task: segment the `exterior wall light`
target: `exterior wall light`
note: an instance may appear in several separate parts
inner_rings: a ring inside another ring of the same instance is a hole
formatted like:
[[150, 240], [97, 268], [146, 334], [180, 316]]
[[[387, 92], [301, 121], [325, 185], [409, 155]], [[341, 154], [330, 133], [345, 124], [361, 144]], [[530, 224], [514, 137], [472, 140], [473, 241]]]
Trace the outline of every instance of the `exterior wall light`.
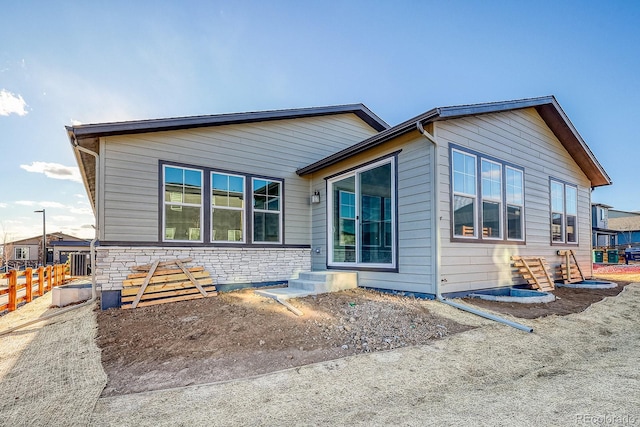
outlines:
[[316, 190], [312, 196], [311, 197], [311, 204], [319, 204], [320, 202], [320, 195], [319, 191]]

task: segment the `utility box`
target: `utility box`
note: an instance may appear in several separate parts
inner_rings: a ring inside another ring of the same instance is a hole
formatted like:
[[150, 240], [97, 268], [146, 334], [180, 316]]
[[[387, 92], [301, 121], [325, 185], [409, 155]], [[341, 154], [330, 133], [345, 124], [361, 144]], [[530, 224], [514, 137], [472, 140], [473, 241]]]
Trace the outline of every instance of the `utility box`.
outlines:
[[70, 275], [75, 277], [84, 276], [88, 276], [90, 271], [90, 254], [84, 253], [73, 253], [69, 254], [70, 266]]

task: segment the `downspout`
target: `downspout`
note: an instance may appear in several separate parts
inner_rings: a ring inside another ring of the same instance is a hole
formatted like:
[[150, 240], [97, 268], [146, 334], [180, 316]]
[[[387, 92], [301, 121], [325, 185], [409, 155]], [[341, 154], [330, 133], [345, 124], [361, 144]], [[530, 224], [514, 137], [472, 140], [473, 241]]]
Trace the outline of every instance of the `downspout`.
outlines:
[[95, 205], [95, 234], [90, 244], [90, 248], [92, 281], [92, 298], [83, 303], [69, 307], [31, 321], [29, 321], [0, 332], [0, 336], [2, 336], [31, 325], [53, 318], [73, 310], [93, 304], [97, 300], [96, 279], [95, 256], [95, 244], [99, 237], [99, 226], [98, 217], [99, 219], [98, 202], [99, 162], [98, 154], [79, 145], [74, 136], [71, 143], [73, 148], [90, 155], [94, 157], [95, 161]]
[[433, 281], [436, 300], [453, 307], [515, 328], [527, 332], [533, 332], [533, 328], [509, 320], [471, 307], [448, 300], [441, 295], [440, 285], [441, 281], [440, 274], [440, 268], [441, 264], [440, 251], [441, 233], [439, 221], [439, 207], [440, 203], [439, 184], [438, 157], [438, 144], [434, 136], [425, 130], [421, 122], [417, 121], [416, 126], [421, 135], [431, 142], [431, 156], [433, 167], [431, 215], [432, 221], [431, 225], [435, 239], [431, 246], [431, 253], [433, 276]]

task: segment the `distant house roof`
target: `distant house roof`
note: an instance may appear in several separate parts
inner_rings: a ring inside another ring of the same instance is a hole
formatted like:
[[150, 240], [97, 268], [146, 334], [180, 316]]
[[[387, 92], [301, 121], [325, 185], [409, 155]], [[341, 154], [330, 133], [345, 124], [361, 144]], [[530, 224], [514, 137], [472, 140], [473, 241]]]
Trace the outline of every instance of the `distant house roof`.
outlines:
[[[80, 238], [60, 232], [54, 233], [47, 233], [47, 241], [51, 244], [54, 242], [66, 241], [68, 242], [77, 243], [88, 242], [88, 240]], [[7, 244], [18, 245], [23, 244], [21, 245], [39, 244], [42, 239], [42, 234], [37, 236], [31, 237], [10, 242], [7, 242]]]
[[539, 114], [592, 183], [593, 187], [611, 185], [611, 180], [560, 106], [554, 96], [543, 97], [488, 103], [435, 108], [386, 130], [361, 142], [298, 170], [299, 175], [307, 175], [395, 138], [412, 131], [417, 131], [417, 123], [424, 125], [432, 122], [469, 116], [507, 111], [526, 108], [535, 108]]
[[640, 215], [636, 215], [634, 216], [610, 218], [608, 218], [608, 225], [609, 229], [620, 231], [640, 231]]
[[592, 203], [591, 205], [595, 207], [600, 207], [609, 209], [614, 208], [611, 206], [606, 204], [600, 203]]
[[626, 211], [619, 210], [615, 209], [609, 209], [608, 213], [608, 217], [611, 219], [612, 218], [629, 217], [640, 217], [640, 212]]

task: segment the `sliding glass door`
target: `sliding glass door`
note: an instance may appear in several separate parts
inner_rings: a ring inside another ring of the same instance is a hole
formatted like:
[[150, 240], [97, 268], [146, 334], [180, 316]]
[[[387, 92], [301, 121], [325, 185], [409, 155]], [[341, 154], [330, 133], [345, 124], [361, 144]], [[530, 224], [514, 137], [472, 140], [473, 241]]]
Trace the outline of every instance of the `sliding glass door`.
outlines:
[[350, 267], [359, 266], [374, 268], [395, 268], [396, 251], [395, 244], [395, 175], [393, 159], [386, 159], [329, 180], [328, 184], [329, 190], [328, 217], [329, 265]]

